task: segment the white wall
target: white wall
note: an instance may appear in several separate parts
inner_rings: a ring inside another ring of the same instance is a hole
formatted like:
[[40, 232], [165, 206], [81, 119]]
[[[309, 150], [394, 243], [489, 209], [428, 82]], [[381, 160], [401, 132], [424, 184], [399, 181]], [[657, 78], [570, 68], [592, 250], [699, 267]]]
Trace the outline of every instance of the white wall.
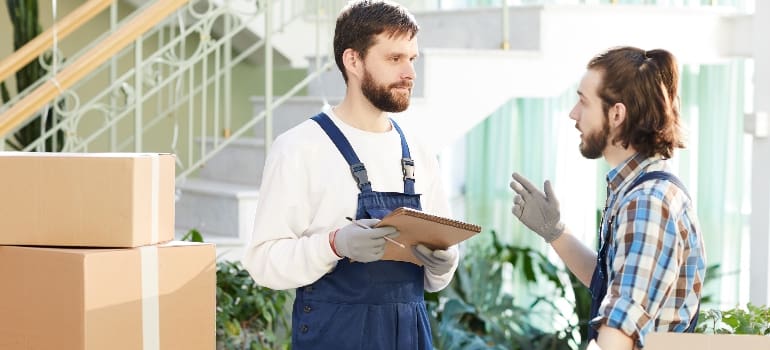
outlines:
[[[750, 301], [757, 305], [770, 305], [770, 299], [770, 240], [770, 138], [754, 138], [753, 144], [752, 179], [751, 183], [752, 189], [751, 239], [750, 276]], [[753, 23], [754, 27], [754, 91], [754, 111], [770, 113], [770, 40], [766, 37], [770, 31], [770, 1], [757, 1]]]

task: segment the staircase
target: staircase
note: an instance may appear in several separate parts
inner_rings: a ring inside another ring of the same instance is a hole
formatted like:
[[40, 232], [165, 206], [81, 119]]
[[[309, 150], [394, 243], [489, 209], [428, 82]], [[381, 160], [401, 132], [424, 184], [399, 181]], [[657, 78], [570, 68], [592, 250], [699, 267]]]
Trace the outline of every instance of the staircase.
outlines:
[[[500, 50], [502, 29], [500, 8], [423, 12], [415, 14], [422, 31], [418, 34], [421, 56], [416, 63], [417, 79], [410, 109], [394, 116], [402, 124], [411, 124], [421, 130], [431, 130], [422, 136], [439, 150], [451, 144], [510, 99], [520, 97], [547, 97], [560, 95], [578, 80], [588, 59], [605, 48], [621, 44], [650, 48], [662, 47], [687, 53], [679, 56], [681, 63], [709, 62], [735, 55], [745, 55], [745, 44], [724, 41], [716, 44], [703, 32], [728, 38], [747, 27], [751, 20], [720, 8], [705, 8], [700, 11], [642, 6], [562, 6], [546, 5], [509, 8], [509, 50]], [[251, 136], [242, 138], [219, 153], [200, 171], [199, 177], [179, 184], [180, 197], [177, 203], [177, 227], [180, 233], [192, 228], [200, 228], [208, 239], [217, 243], [226, 258], [239, 259], [243, 246], [250, 238], [264, 158], [264, 125], [259, 123]], [[319, 112], [324, 103], [336, 104], [344, 94], [344, 82], [336, 68], [325, 72], [307, 86], [307, 96], [292, 98], [274, 111], [274, 135], [278, 135]], [[253, 97], [254, 114], [261, 112], [265, 98]], [[659, 20], [654, 27], [648, 23], [651, 13]], [[313, 72], [314, 62], [312, 58], [306, 63], [309, 72]], [[635, 28], [644, 28], [649, 35], [640, 36]], [[672, 27], [678, 28], [676, 33], [669, 32]], [[607, 32], [606, 27], [618, 28]], [[296, 52], [286, 57], [297, 56]]]

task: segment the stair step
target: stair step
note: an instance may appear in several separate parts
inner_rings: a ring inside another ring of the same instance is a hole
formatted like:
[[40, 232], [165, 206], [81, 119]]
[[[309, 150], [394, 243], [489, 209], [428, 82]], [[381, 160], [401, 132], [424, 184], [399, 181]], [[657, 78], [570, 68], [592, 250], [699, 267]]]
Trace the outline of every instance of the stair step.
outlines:
[[[317, 114], [321, 111], [325, 103], [333, 105], [341, 101], [342, 97], [328, 98], [329, 99], [319, 96], [296, 96], [291, 98], [273, 110], [273, 133], [274, 137], [284, 132]], [[253, 96], [251, 100], [253, 108], [253, 115], [257, 117], [264, 109], [264, 96]], [[255, 125], [255, 133], [256, 137], [260, 138], [264, 137], [264, 119]]]
[[229, 239], [244, 241], [251, 235], [258, 197], [258, 187], [224, 182], [200, 179], [188, 179], [183, 183], [177, 184], [179, 195], [176, 205], [176, 230], [186, 232], [191, 229], [197, 229], [206, 238], [216, 236]]
[[[243, 255], [244, 249], [248, 243], [248, 239], [235, 238], [211, 234], [204, 234], [203, 237], [205, 243], [212, 243], [216, 245], [216, 253], [218, 261], [224, 260], [235, 261], [240, 260]], [[177, 229], [175, 236], [175, 239], [179, 240], [189, 231]]]
[[[256, 187], [261, 183], [262, 172], [265, 160], [264, 140], [260, 138], [241, 138], [234, 140], [220, 152], [216, 154], [200, 169], [199, 174], [200, 179], [209, 181]], [[213, 148], [213, 140], [207, 140], [207, 148]]]
[[258, 187], [256, 186], [239, 184], [220, 181], [200, 179], [191, 178], [177, 184], [177, 188], [187, 191], [213, 195], [234, 196], [241, 198], [256, 198], [258, 195]]

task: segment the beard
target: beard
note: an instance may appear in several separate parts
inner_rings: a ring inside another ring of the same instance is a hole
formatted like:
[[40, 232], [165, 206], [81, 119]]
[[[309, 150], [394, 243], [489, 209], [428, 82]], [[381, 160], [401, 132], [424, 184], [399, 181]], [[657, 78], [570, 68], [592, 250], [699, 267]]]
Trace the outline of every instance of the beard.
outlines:
[[610, 132], [608, 120], [605, 116], [605, 118], [601, 129], [593, 131], [594, 132], [585, 133], [579, 148], [581, 153], [585, 158], [592, 159], [600, 158], [607, 146]]
[[[403, 81], [386, 86], [378, 84], [366, 68], [364, 68], [364, 75], [361, 87], [363, 95], [377, 108], [383, 111], [395, 113], [404, 111], [409, 107], [411, 91], [413, 84], [411, 81]], [[391, 91], [395, 88], [405, 88], [409, 88], [409, 93], [403, 94]]]

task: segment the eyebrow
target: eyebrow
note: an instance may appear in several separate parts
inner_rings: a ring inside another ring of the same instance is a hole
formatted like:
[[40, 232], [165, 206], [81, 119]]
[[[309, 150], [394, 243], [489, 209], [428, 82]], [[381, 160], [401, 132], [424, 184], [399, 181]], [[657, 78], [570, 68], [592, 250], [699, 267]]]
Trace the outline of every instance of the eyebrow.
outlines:
[[419, 54], [409, 55], [407, 53], [399, 52], [394, 51], [387, 54], [386, 53], [386, 57], [395, 57], [393, 56], [404, 57], [415, 58], [419, 57]]

